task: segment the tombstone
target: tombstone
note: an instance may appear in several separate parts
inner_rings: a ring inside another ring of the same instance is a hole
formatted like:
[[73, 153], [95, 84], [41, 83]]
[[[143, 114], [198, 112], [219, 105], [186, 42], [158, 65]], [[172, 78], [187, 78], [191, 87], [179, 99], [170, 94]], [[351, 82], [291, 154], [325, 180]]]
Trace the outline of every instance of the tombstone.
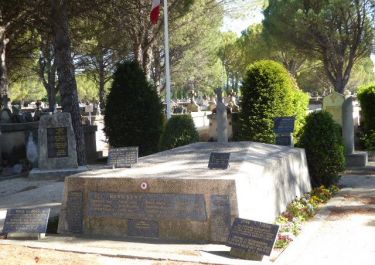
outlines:
[[274, 119], [274, 131], [276, 135], [276, 144], [279, 145], [294, 147], [293, 137], [293, 134], [295, 126], [295, 117], [278, 117]]
[[38, 133], [39, 155], [39, 159], [38, 163], [39, 169], [53, 169], [74, 168], [78, 167], [77, 161], [76, 144], [75, 137], [72, 126], [70, 113], [63, 112], [50, 115], [43, 115], [40, 120], [39, 125]]
[[225, 143], [228, 142], [228, 130], [227, 109], [223, 102], [222, 93], [222, 92], [221, 88], [220, 88], [216, 90], [217, 98], [216, 118], [217, 122], [217, 142], [221, 143]]
[[89, 105], [88, 103], [85, 107], [85, 112], [89, 114], [89, 123], [91, 126], [92, 122], [92, 115], [93, 109], [94, 111], [93, 105], [91, 102]]
[[232, 114], [234, 112], [239, 112], [239, 107], [236, 102], [236, 99], [237, 93], [233, 91], [233, 88], [228, 95], [228, 106], [231, 110]]
[[47, 229], [47, 225], [50, 212], [50, 208], [36, 208], [32, 209], [8, 209], [6, 215], [3, 228], [3, 233], [7, 234], [7, 238], [35, 238], [39, 239], [44, 237]]
[[[279, 146], [253, 142], [229, 142], [224, 144], [215, 142], [202, 142], [188, 145], [139, 158], [137, 166], [130, 169], [109, 169], [91, 170], [65, 179], [64, 196], [59, 217], [58, 233], [77, 233], [89, 236], [158, 238], [160, 240], [174, 240], [200, 242], [226, 243], [233, 220], [238, 217], [270, 223], [274, 221], [280, 213], [286, 209], [287, 204], [311, 190], [311, 186], [304, 149], [285, 148], [281, 151]], [[213, 152], [230, 154], [230, 167], [225, 170], [211, 170], [207, 168], [207, 161]]]
[[190, 102], [187, 106], [187, 112], [189, 113], [193, 112], [197, 112], [199, 111], [199, 107], [195, 100], [195, 98], [197, 95], [197, 94], [193, 89], [189, 94], [190, 98]]
[[264, 255], [270, 256], [274, 245], [279, 228], [279, 226], [271, 224], [255, 221], [238, 218], [236, 218], [233, 223], [230, 232], [227, 243], [231, 248], [230, 255], [240, 258], [261, 261]]
[[342, 114], [342, 107], [345, 100], [345, 97], [341, 94], [337, 92], [334, 92], [323, 98], [323, 110], [329, 112], [332, 116], [334, 121], [340, 125], [341, 126], [343, 125]]
[[346, 165], [350, 167], [363, 167], [367, 165], [368, 157], [367, 152], [363, 152], [355, 151], [354, 144], [354, 132], [353, 109], [353, 99], [350, 95], [344, 102], [342, 108], [342, 133], [344, 142], [346, 159]]

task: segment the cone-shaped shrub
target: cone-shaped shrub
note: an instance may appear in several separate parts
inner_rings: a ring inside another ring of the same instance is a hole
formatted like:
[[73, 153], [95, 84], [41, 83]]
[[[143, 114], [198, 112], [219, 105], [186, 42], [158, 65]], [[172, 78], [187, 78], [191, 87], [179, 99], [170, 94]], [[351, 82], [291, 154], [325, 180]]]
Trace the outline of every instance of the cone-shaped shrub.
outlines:
[[268, 60], [263, 60], [250, 65], [247, 69], [242, 88], [242, 95], [240, 119], [240, 139], [245, 140], [256, 141], [270, 143], [274, 143], [275, 139], [275, 135], [273, 131], [274, 125], [274, 118], [279, 117], [292, 116], [296, 116], [296, 134], [302, 126], [306, 113], [308, 105], [308, 96], [299, 89], [295, 81], [290, 75], [283, 65], [274, 61]]
[[335, 123], [330, 113], [323, 111], [315, 112], [308, 115], [299, 140], [298, 146], [305, 149], [307, 159], [311, 182], [314, 187], [317, 187], [321, 185], [329, 186], [336, 183], [339, 179], [339, 174], [344, 170], [345, 166], [344, 147], [341, 132], [341, 127]]
[[116, 72], [114, 74], [112, 87], [107, 98], [104, 120], [105, 124], [105, 132], [109, 140], [110, 146], [115, 147], [138, 146], [140, 156], [151, 154], [158, 151], [158, 145], [162, 129], [163, 118], [162, 109], [162, 105], [156, 91], [147, 81], [145, 75], [136, 61], [128, 61], [118, 65]]

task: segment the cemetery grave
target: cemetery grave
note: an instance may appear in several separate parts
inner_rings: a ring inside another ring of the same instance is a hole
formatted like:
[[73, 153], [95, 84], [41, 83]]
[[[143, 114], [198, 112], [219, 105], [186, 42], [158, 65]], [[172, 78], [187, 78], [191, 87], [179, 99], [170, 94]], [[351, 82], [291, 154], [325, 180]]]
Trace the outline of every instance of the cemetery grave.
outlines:
[[[140, 158], [135, 168], [105, 169], [86, 172], [65, 178], [64, 197], [60, 215], [58, 231], [63, 234], [69, 233], [100, 236], [156, 238], [166, 240], [173, 240], [226, 243], [232, 221], [237, 217], [266, 222], [273, 222], [279, 213], [283, 211], [289, 202], [311, 189], [304, 150], [302, 149], [251, 142], [231, 142], [227, 143], [196, 143]], [[224, 153], [230, 161], [230, 168], [210, 170], [208, 166], [212, 153]]]

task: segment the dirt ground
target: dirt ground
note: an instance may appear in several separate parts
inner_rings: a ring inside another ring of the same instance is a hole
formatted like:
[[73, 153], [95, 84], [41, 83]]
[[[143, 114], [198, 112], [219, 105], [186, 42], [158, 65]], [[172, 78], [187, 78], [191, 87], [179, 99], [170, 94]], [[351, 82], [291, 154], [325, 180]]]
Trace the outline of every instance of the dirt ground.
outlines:
[[32, 265], [36, 264], [41, 265], [84, 265], [88, 264], [93, 265], [115, 265], [119, 264], [144, 265], [184, 265], [188, 264], [193, 265], [199, 265], [196, 263], [189, 263], [165, 261], [157, 261], [133, 259], [110, 257], [92, 254], [83, 254], [59, 251], [43, 249], [35, 249], [27, 247], [14, 245], [0, 245], [0, 265]]

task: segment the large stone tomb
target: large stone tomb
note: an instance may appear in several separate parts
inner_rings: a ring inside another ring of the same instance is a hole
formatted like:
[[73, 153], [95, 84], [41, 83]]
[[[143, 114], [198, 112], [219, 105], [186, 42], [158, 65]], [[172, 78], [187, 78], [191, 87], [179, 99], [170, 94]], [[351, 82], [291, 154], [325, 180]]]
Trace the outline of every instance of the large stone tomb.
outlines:
[[[89, 171], [65, 178], [64, 197], [59, 220], [59, 233], [73, 233], [93, 236], [134, 237], [154, 238], [172, 240], [216, 242], [226, 243], [232, 222], [236, 217], [272, 223], [275, 219], [295, 197], [311, 190], [304, 149], [250, 142], [231, 142], [229, 143], [196, 143], [140, 158], [136, 167], [125, 169], [105, 169]], [[230, 153], [230, 168], [223, 170], [210, 170], [207, 166], [211, 152]]]

